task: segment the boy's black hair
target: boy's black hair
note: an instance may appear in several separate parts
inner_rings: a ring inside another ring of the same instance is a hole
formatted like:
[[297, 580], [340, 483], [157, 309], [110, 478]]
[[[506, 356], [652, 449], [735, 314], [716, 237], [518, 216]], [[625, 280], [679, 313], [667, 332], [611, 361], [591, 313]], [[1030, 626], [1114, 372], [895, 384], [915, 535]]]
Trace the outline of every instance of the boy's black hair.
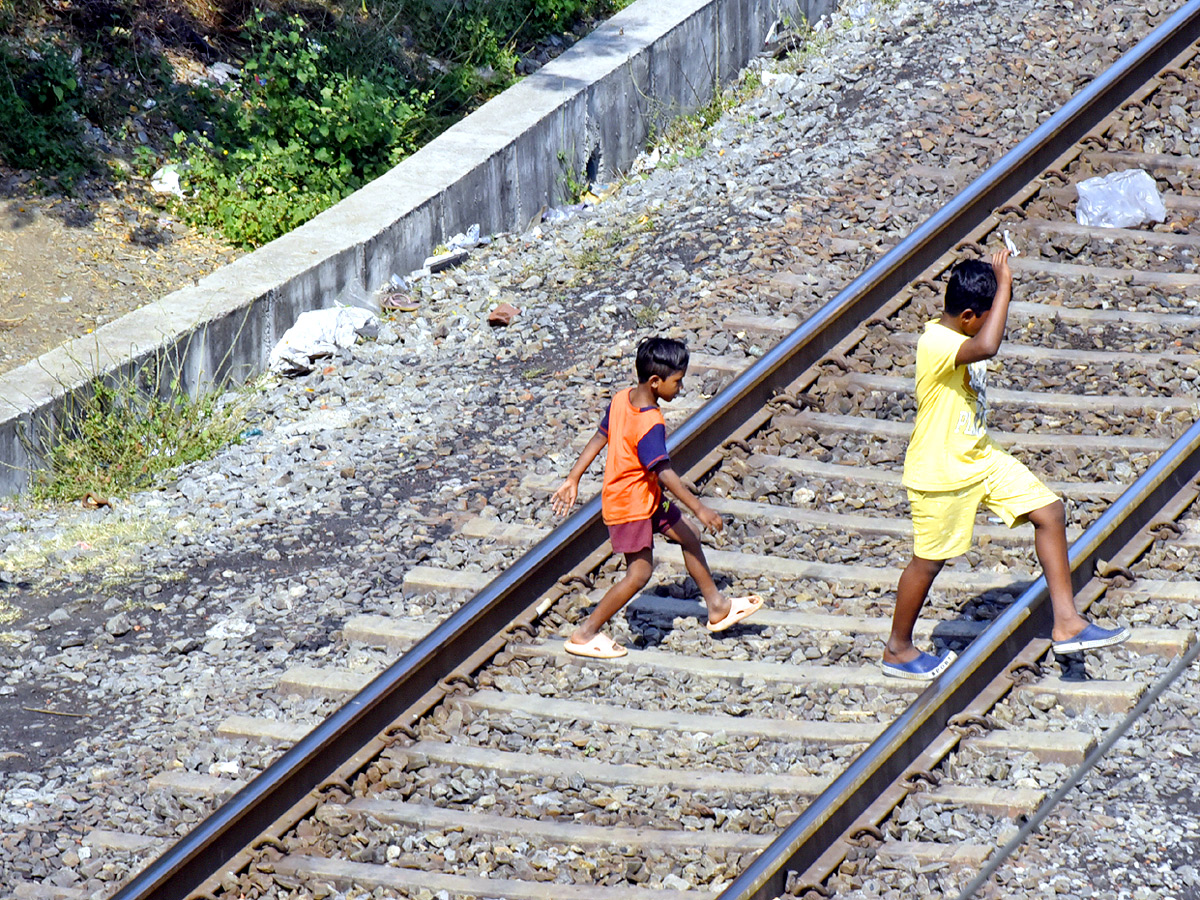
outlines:
[[945, 293], [944, 310], [947, 315], [956, 316], [969, 309], [978, 316], [991, 309], [998, 286], [994, 271], [990, 263], [982, 260], [964, 260], [955, 264], [951, 271]]
[[684, 343], [675, 339], [653, 337], [643, 340], [638, 346], [636, 356], [636, 372], [639, 383], [644, 383], [652, 376], [656, 375], [662, 379], [666, 379], [676, 372], [686, 371], [689, 360], [689, 351]]

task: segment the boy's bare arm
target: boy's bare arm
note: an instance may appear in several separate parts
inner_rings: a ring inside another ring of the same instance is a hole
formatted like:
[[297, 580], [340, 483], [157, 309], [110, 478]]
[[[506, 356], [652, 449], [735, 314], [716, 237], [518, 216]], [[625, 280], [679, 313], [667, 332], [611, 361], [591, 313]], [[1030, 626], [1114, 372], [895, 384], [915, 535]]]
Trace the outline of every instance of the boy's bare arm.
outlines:
[[699, 520], [703, 526], [715, 531], [721, 531], [723, 527], [723, 521], [720, 516], [708, 507], [686, 487], [679, 475], [669, 465], [657, 471], [660, 483], [679, 499]]
[[955, 361], [956, 365], [963, 365], [994, 357], [998, 351], [1003, 340], [1011, 295], [1012, 275], [1007, 262], [1010, 253], [1006, 248], [993, 254], [992, 265], [997, 281], [997, 290], [991, 309], [979, 331], [960, 346]]
[[579, 481], [584, 473], [607, 443], [607, 436], [598, 429], [582, 450], [578, 459], [563, 483], [552, 495], [552, 508], [556, 515], [564, 515], [571, 510], [577, 498]]

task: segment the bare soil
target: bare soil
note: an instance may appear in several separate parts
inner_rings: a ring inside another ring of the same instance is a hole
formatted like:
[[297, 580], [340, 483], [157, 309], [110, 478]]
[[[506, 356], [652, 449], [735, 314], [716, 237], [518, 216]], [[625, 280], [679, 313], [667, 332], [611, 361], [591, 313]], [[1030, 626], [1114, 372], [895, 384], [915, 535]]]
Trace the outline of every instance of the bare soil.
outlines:
[[103, 324], [205, 276], [243, 253], [213, 235], [197, 232], [167, 212], [166, 205], [142, 180], [132, 176], [125, 183], [94, 182], [72, 196], [40, 194], [30, 173], [0, 168], [0, 375], [71, 339], [84, 337]]

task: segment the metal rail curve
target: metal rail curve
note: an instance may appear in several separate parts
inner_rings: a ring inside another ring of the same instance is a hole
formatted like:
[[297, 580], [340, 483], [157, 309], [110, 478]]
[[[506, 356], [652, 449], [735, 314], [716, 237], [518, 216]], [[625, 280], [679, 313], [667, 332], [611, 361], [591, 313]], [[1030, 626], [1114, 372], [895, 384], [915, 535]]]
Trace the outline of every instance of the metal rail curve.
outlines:
[[[379, 733], [475, 653], [605, 541], [599, 499], [595, 497], [451, 615], [218, 809], [129, 881], [112, 900], [184, 900]], [[1200, 17], [1200, 0], [1192, 0], [951, 202], [914, 231], [687, 420], [668, 440], [668, 449], [684, 471], [694, 465], [859, 325], [862, 317], [944, 254], [991, 214], [992, 209], [1051, 164], [1135, 90], [1193, 42]], [[776, 896], [779, 868], [801, 858], [811, 843], [802, 836], [822, 821], [821, 834], [833, 825], [832, 805], [823, 795], [721, 895], [723, 899]], [[967, 661], [980, 655], [969, 651], [940, 683], [961, 685]], [[923, 694], [916, 705], [944, 707]], [[1031, 612], [1037, 605], [1028, 592], [1022, 597]], [[856, 782], [870, 764], [853, 767]], [[999, 634], [999, 621], [985, 633]]]

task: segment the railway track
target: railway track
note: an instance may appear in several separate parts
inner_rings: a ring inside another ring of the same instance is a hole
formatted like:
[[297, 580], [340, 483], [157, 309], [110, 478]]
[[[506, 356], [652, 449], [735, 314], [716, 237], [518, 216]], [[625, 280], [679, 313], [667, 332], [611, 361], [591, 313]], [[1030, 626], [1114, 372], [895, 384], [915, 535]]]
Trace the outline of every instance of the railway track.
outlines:
[[[343, 638], [362, 647], [359, 670], [298, 668], [284, 675], [281, 690], [346, 701], [309, 733], [278, 721], [229, 720], [221, 731], [237, 740], [296, 742], [279, 760], [121, 890], [116, 897], [323, 896], [331, 891], [522, 898], [673, 898], [701, 890], [727, 899], [884, 886], [918, 871], [945, 889], [967, 881], [1136, 705], [1195, 643], [1194, 631], [1163, 619], [1163, 610], [1192, 607], [1200, 590], [1177, 562], [1200, 545], [1200, 517], [1191, 508], [1200, 466], [1197, 229], [1200, 164], [1187, 123], [1200, 114], [1200, 3], [1192, 2], [814, 315], [736, 319], [723, 325], [772, 346], [757, 360], [697, 357], [697, 378], [720, 393], [698, 410], [673, 411], [672, 456], [727, 521], [727, 536], [707, 550], [711, 566], [731, 587], [764, 593], [768, 608], [719, 639], [702, 629], [703, 611], [672, 547], [659, 549], [657, 579], [613, 624], [633, 650], [622, 660], [589, 664], [563, 654], [562, 634], [620, 569], [605, 551], [595, 499], [552, 532], [537, 523], [463, 517], [443, 556], [459, 565], [415, 567], [405, 583], [410, 596], [460, 594], [470, 599], [433, 630], [408, 620], [361, 616], [345, 623]], [[1129, 623], [1132, 641], [1097, 658], [1057, 660], [1049, 654], [1048, 617], [1029, 535], [982, 524], [966, 564], [946, 568], [935, 585], [918, 640], [959, 650], [960, 660], [929, 690], [883, 677], [877, 663], [896, 581], [907, 556], [907, 509], [898, 478], [914, 409], [911, 387], [914, 336], [940, 303], [939, 277], [955, 258], [993, 246], [1007, 229], [1025, 250], [1015, 261], [1017, 296], [992, 393], [992, 428], [1068, 502], [1077, 597], [1093, 618]], [[1156, 230], [1081, 229], [1070, 214], [1071, 186], [1083, 177], [1133, 165], [1152, 171], [1167, 197], [1169, 220]], [[157, 785], [180, 793], [236, 791], [230, 780], [174, 779], [166, 772]], [[955, 172], [909, 171], [905, 179], [955, 179]]]

